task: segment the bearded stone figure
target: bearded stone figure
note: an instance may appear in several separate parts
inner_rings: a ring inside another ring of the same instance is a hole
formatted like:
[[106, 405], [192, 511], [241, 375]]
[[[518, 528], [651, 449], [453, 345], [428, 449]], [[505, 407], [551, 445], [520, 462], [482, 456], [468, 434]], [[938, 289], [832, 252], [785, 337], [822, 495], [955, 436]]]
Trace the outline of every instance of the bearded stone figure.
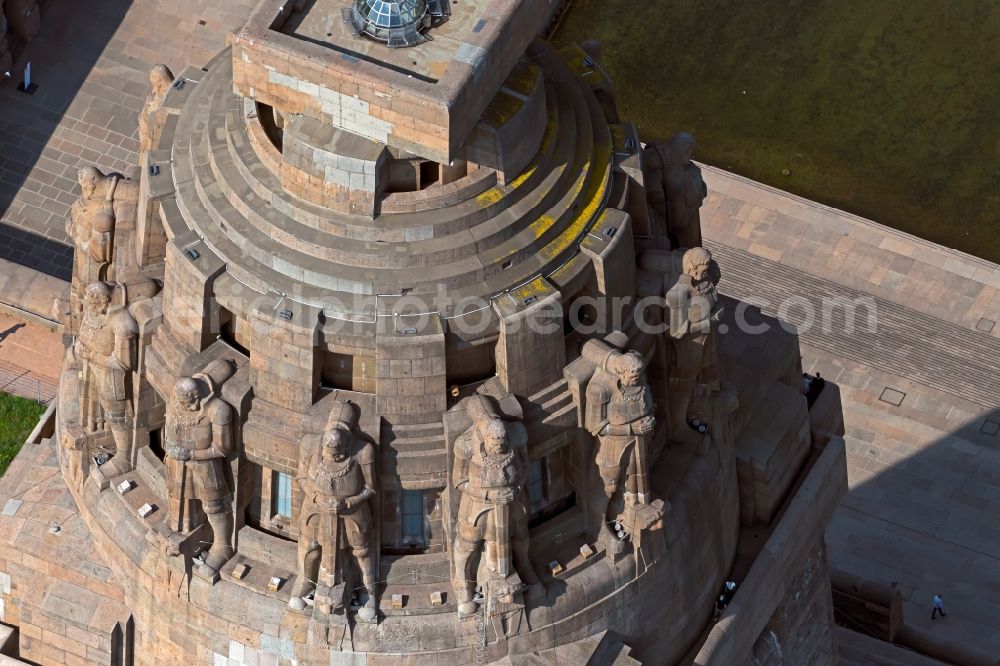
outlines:
[[[303, 494], [302, 507], [299, 515], [298, 576], [288, 604], [294, 609], [302, 610], [306, 607], [305, 598], [311, 590], [316, 590], [317, 604], [327, 605], [319, 599], [325, 597], [332, 608], [341, 608], [349, 591], [345, 586], [347, 563], [343, 558], [349, 553], [354, 558], [361, 573], [363, 589], [358, 599], [362, 606], [357, 615], [360, 619], [371, 622], [377, 619], [377, 586], [372, 501], [375, 496], [375, 450], [372, 444], [357, 437], [347, 423], [339, 421], [329, 426], [316, 443], [308, 444], [300, 465], [298, 481]], [[343, 585], [342, 594], [330, 593]]]
[[211, 544], [204, 564], [216, 572], [234, 555], [232, 540], [233, 524], [231, 490], [226, 474], [226, 460], [234, 452], [233, 408], [219, 397], [210, 375], [206, 373], [182, 378], [175, 383], [171, 399], [167, 406], [164, 434], [166, 475], [169, 498], [169, 524], [174, 531], [185, 532], [197, 526], [196, 501], [200, 506], [212, 531]]
[[474, 567], [474, 555], [486, 545], [486, 553], [492, 558], [486, 564], [493, 578], [494, 587], [500, 597], [512, 598], [527, 589], [535, 595], [543, 592], [529, 559], [529, 503], [526, 492], [528, 477], [527, 432], [522, 423], [502, 420], [485, 402], [485, 398], [475, 396], [466, 404], [475, 424], [459, 437], [454, 448], [453, 487], [461, 494], [457, 519], [457, 531], [454, 549], [454, 588], [457, 596], [460, 617], [475, 613], [482, 598], [476, 595], [476, 588], [482, 584]]
[[83, 312], [78, 336], [71, 353], [79, 365], [80, 381], [80, 423], [86, 432], [95, 434], [110, 429], [115, 445], [115, 453], [113, 459], [100, 467], [105, 476], [116, 476], [132, 468], [132, 429], [131, 372], [135, 369], [137, 325], [133, 317], [123, 305], [112, 307], [113, 288], [105, 282], [94, 282], [87, 286], [83, 295]]
[[653, 432], [656, 424], [652, 394], [645, 380], [645, 365], [639, 353], [629, 351], [608, 356], [603, 368], [599, 368], [587, 385], [585, 426], [597, 442], [596, 463], [602, 485], [600, 492], [595, 493], [591, 505], [593, 523], [599, 525], [598, 542], [607, 547], [610, 553], [618, 553], [624, 549], [624, 544], [616, 538], [609, 526], [619, 512], [608, 512], [613, 500], [621, 492], [625, 512], [640, 504], [647, 504], [651, 499], [647, 482], [648, 463], [646, 459], [647, 439]]
[[669, 313], [669, 338], [671, 345], [668, 381], [670, 387], [669, 424], [671, 438], [680, 442], [699, 439], [700, 435], [688, 426], [690, 406], [699, 386], [715, 391], [719, 390], [715, 326], [721, 314], [721, 305], [716, 287], [719, 277], [717, 268], [709, 251], [703, 248], [693, 248], [684, 253], [682, 264], [683, 272], [665, 296]]
[[117, 173], [105, 174], [94, 166], [81, 168], [78, 174], [78, 180], [81, 190], [81, 196], [71, 209], [71, 214], [94, 214], [100, 211], [111, 212], [118, 221], [127, 218], [130, 211], [133, 215], [139, 196], [139, 184]]

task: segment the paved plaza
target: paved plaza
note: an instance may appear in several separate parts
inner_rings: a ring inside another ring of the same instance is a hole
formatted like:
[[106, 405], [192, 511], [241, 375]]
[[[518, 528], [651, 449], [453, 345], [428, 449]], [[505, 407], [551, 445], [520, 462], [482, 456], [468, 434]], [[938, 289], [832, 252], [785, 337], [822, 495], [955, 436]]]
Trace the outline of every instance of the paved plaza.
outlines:
[[[0, 84], [0, 243], [0, 257], [68, 281], [72, 258], [64, 226], [70, 206], [79, 193], [75, 175], [82, 166], [96, 165], [106, 171], [133, 172], [137, 156], [137, 115], [148, 93], [148, 74], [152, 64], [165, 63], [176, 72], [191, 64], [201, 67], [225, 46], [226, 33], [240, 26], [255, 3], [251, 0], [229, 0], [207, 3], [184, 0], [166, 3], [149, 0], [104, 0], [94, 3], [53, 0], [43, 17], [41, 34], [20, 56], [14, 79]], [[21, 70], [29, 60], [32, 66], [32, 79], [40, 87], [31, 97], [15, 90]]]
[[[975, 258], [948, 251], [863, 220], [714, 169], [705, 168], [711, 194], [702, 217], [707, 241], [723, 268], [722, 292], [746, 300], [759, 299], [768, 315], [781, 313], [801, 324], [807, 308], [816, 313], [814, 324], [799, 329], [804, 371], [818, 373], [840, 386], [844, 405], [850, 490], [826, 532], [831, 566], [865, 579], [894, 584], [902, 591], [906, 623], [993, 654], [1000, 654], [1000, 501], [1000, 326], [990, 325], [1000, 320], [1000, 268]], [[877, 310], [877, 329], [869, 332], [864, 309], [856, 317], [854, 333], [846, 334], [843, 311], [834, 309], [829, 330], [822, 326], [823, 299], [871, 299]], [[930, 601], [935, 592], [945, 596], [948, 619], [930, 622]], [[794, 295], [796, 305], [781, 305]]]
[[0, 314], [0, 391], [39, 401], [47, 405], [56, 395], [61, 362], [65, 353], [60, 334], [36, 323], [26, 322], [6, 314]]

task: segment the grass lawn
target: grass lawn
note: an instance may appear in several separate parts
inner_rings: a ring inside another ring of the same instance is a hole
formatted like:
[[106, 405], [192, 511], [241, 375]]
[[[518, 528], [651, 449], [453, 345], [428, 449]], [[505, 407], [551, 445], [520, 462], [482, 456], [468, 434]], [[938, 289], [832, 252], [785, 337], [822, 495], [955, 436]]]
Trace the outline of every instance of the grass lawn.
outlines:
[[698, 137], [697, 159], [993, 261], [1000, 261], [1000, 131], [996, 122], [1000, 101], [1000, 3], [992, 0], [729, 0], [573, 0], [573, 4], [554, 41], [558, 45], [595, 38], [604, 42], [604, 65], [615, 82], [623, 114], [638, 125], [644, 139], [664, 138], [683, 129]]
[[25, 439], [32, 431], [46, 408], [32, 400], [25, 399], [0, 392], [0, 477], [5, 473], [9, 465], [20, 449]]

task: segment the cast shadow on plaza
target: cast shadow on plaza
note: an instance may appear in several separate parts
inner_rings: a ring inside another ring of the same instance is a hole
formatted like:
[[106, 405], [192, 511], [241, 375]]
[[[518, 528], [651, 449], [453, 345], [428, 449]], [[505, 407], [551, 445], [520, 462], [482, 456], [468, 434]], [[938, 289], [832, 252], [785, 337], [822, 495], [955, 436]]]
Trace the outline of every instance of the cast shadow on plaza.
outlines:
[[[5, 221], [16, 215], [35, 228], [47, 228], [54, 232], [61, 231], [62, 220], [57, 221], [45, 207], [56, 201], [67, 206], [66, 193], [53, 186], [55, 179], [75, 181], [76, 157], [57, 149], [49, 143], [86, 79], [117, 30], [133, 0], [102, 0], [98, 2], [79, 2], [75, 0], [50, 0], [42, 3], [41, 29], [35, 40], [26, 45], [15, 40], [12, 49], [15, 60], [10, 79], [0, 81], [0, 221], [0, 257], [67, 281], [71, 275], [73, 250], [70, 246]], [[39, 88], [30, 96], [18, 91], [25, 67], [30, 61], [32, 82]], [[38, 163], [44, 157], [47, 170]]]
[[[892, 630], [894, 644], [949, 663], [982, 663], [981, 658], [995, 659], [1000, 649], [1000, 531], [996, 519], [1000, 508], [1000, 409], [986, 410], [912, 454], [903, 452], [902, 444], [920, 444], [912, 439], [900, 443], [866, 429], [847, 426], [850, 477], [865, 479], [852, 487], [841, 502], [825, 534], [837, 600], [839, 581], [861, 581], [871, 589], [901, 597], [901, 626]], [[837, 621], [842, 627], [886, 641], [885, 626], [868, 624], [865, 617], [838, 605]], [[931, 621], [931, 601], [934, 594], [943, 595], [947, 617]], [[890, 409], [906, 410], [906, 398], [900, 407]]]

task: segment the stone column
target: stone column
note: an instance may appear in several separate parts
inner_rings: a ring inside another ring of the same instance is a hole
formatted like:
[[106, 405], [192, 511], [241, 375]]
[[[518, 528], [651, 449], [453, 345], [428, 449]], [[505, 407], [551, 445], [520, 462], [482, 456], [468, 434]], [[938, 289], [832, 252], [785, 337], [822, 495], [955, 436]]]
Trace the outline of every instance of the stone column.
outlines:
[[542, 277], [494, 299], [493, 306], [500, 318], [500, 334], [496, 348], [496, 360], [497, 374], [506, 392], [524, 396], [528, 396], [561, 379], [566, 357], [563, 321], [562, 294], [550, 283]]

